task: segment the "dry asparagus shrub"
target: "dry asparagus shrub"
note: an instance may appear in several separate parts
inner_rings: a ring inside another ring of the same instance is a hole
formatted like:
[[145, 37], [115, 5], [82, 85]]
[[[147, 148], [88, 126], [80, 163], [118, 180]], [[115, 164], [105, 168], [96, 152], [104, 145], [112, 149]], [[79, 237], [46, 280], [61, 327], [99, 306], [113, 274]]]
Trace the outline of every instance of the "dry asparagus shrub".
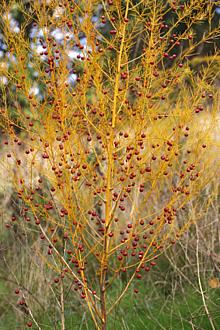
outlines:
[[[219, 36], [219, 28], [211, 28], [211, 21], [215, 3], [192, 0], [186, 3], [178, 1], [83, 1], [54, 1], [31, 1], [28, 9], [23, 2], [3, 1], [1, 8], [4, 41], [8, 48], [7, 55], [2, 61], [1, 74], [9, 82], [1, 85], [2, 95], [1, 122], [3, 135], [2, 144], [5, 156], [2, 161], [5, 173], [16, 191], [20, 215], [12, 215], [11, 220], [6, 222], [6, 227], [12, 230], [15, 224], [26, 228], [42, 242], [39, 254], [56, 275], [54, 282], [61, 287], [60, 302], [62, 329], [65, 329], [64, 305], [62, 290], [64, 281], [74, 281], [77, 293], [82, 299], [82, 303], [88, 307], [97, 329], [105, 329], [108, 316], [128, 290], [132, 281], [137, 282], [136, 293], [138, 292], [138, 283], [156, 263], [156, 259], [186, 231], [194, 220], [184, 210], [189, 203], [197, 199], [205, 186], [216, 174], [217, 169], [214, 149], [219, 147], [212, 134], [217, 121], [218, 97], [215, 86], [219, 65], [219, 56], [217, 50], [196, 71], [191, 64], [191, 57], [201, 44], [212, 42]], [[124, 286], [113, 302], [108, 294], [110, 287], [126, 272]], [[14, 30], [10, 23], [12, 7], [17, 6], [23, 18], [18, 30]], [[206, 19], [210, 24], [210, 29], [198, 40], [194, 34], [193, 25], [202, 23]], [[42, 32], [40, 37], [33, 33], [32, 38], [27, 38], [26, 31], [27, 26]], [[163, 18], [170, 13], [175, 16], [172, 25], [167, 25]], [[33, 83], [42, 87], [40, 93], [34, 94]], [[64, 37], [60, 40], [56, 37], [58, 27]], [[68, 57], [72, 50], [77, 54], [73, 61]], [[30, 69], [36, 73], [34, 80], [30, 78]], [[103, 27], [109, 32], [104, 34]], [[86, 43], [80, 43], [83, 37]], [[186, 28], [180, 29], [182, 23]], [[36, 324], [36, 319], [30, 314]]]

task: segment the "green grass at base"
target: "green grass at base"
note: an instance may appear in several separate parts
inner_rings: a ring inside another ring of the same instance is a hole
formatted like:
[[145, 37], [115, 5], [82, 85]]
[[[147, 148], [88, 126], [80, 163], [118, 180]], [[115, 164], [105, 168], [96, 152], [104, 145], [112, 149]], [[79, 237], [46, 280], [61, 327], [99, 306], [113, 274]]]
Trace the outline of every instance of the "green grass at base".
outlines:
[[[202, 300], [201, 294], [192, 290], [190, 287], [186, 287], [183, 292], [177, 292], [174, 297], [170, 296], [165, 296], [159, 289], [154, 286], [145, 288], [144, 283], [139, 285], [139, 294], [134, 294], [132, 288], [124, 298], [121, 303], [110, 316], [108, 322], [107, 330], [156, 330], [160, 329], [171, 330], [193, 330], [207, 330], [212, 329], [208, 316], [206, 315]], [[78, 307], [78, 312], [66, 308], [66, 312], [65, 316], [66, 322], [66, 330], [93, 330], [95, 328], [88, 313], [83, 312], [82, 308]], [[210, 289], [206, 294], [206, 301], [208, 309], [216, 330], [220, 328], [220, 289]], [[24, 321], [18, 324], [14, 314], [10, 306], [2, 306], [0, 318], [0, 330], [20, 330], [26, 329]], [[60, 323], [54, 321], [52, 309], [47, 315], [35, 315], [36, 318], [40, 325], [42, 330], [55, 330], [61, 329]], [[0, 286], [1, 294], [4, 294], [5, 288], [2, 285]], [[112, 289], [112, 296], [114, 297], [115, 293]], [[34, 324], [32, 329], [38, 329]]]

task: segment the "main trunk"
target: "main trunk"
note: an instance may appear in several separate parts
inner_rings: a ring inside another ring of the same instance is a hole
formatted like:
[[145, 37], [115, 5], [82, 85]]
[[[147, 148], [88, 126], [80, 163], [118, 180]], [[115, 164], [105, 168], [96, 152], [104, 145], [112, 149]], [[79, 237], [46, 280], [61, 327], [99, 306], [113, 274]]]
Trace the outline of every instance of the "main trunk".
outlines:
[[102, 280], [100, 284], [101, 284], [101, 292], [100, 296], [101, 302], [101, 311], [102, 321], [102, 325], [101, 329], [104, 330], [106, 330], [107, 325], [107, 321], [106, 304], [106, 270], [104, 270]]

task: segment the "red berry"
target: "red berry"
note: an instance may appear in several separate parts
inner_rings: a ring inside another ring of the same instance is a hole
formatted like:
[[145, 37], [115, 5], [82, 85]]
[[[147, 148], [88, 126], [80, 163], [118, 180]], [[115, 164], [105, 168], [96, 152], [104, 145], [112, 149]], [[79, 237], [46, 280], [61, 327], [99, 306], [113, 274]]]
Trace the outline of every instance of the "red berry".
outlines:
[[20, 292], [20, 290], [19, 289], [15, 289], [15, 293], [17, 296]]
[[114, 35], [118, 32], [115, 30], [111, 30], [110, 33], [112, 35]]

